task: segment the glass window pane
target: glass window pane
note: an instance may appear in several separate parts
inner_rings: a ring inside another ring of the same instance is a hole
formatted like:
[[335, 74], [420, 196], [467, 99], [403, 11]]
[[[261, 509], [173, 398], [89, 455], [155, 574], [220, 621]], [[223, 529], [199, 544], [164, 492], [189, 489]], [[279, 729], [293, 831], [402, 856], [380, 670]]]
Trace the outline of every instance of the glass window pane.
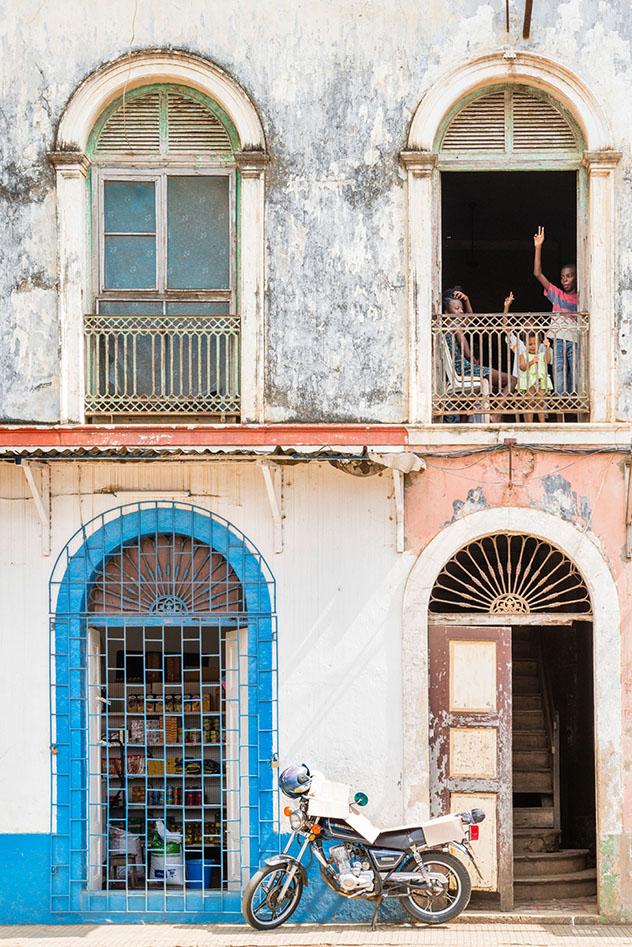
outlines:
[[224, 176], [170, 176], [168, 180], [167, 220], [168, 228], [168, 250], [167, 281], [170, 289], [229, 289], [230, 272], [229, 179]]
[[187, 303], [175, 302], [173, 303], [169, 302], [166, 309], [167, 315], [221, 315], [230, 313], [230, 306], [228, 302], [195, 302]]
[[155, 183], [151, 182], [107, 181], [104, 185], [104, 229], [106, 233], [154, 233], [156, 228], [155, 201]]
[[106, 315], [161, 315], [163, 312], [163, 303], [152, 301], [112, 301], [100, 300], [98, 304], [99, 314]]
[[105, 236], [105, 289], [143, 289], [154, 288], [156, 283], [156, 260], [155, 237], [131, 236]]

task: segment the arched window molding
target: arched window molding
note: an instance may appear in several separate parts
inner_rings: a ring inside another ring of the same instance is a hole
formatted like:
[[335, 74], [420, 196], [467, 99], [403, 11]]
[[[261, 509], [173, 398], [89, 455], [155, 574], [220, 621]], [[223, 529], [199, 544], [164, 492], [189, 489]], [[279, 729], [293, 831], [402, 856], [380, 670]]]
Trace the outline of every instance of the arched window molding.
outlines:
[[241, 325], [241, 419], [245, 422], [263, 421], [264, 353], [264, 177], [267, 158], [263, 128], [254, 106], [242, 88], [219, 68], [201, 58], [186, 53], [153, 51], [123, 57], [105, 66], [87, 78], [71, 97], [60, 122], [54, 151], [48, 156], [56, 171], [59, 257], [59, 310], [61, 341], [60, 390], [60, 416], [62, 423], [83, 423], [85, 390], [83, 320], [90, 304], [92, 290], [90, 275], [91, 240], [86, 179], [90, 165], [88, 142], [95, 123], [104, 110], [123, 93], [142, 86], [161, 83], [174, 83], [196, 90], [214, 101], [228, 116], [238, 135], [240, 150], [233, 155], [241, 180], [239, 215], [240, 249], [239, 294]]
[[496, 53], [458, 67], [435, 83], [423, 97], [413, 117], [406, 149], [400, 157], [407, 174], [408, 204], [408, 355], [409, 424], [430, 424], [432, 420], [432, 382], [433, 374], [431, 336], [432, 314], [439, 307], [441, 287], [440, 234], [440, 182], [439, 157], [436, 148], [444, 122], [457, 105], [482, 88], [502, 84], [527, 86], [546, 94], [568, 112], [578, 127], [585, 148], [579, 158], [586, 175], [587, 206], [583, 237], [578, 248], [578, 266], [580, 277], [580, 294], [591, 319], [589, 359], [591, 406], [591, 422], [608, 422], [615, 419], [615, 359], [613, 326], [614, 298], [614, 242], [615, 236], [614, 173], [622, 154], [612, 149], [610, 132], [601, 108], [590, 90], [568, 68], [545, 58], [528, 53], [508, 51]]

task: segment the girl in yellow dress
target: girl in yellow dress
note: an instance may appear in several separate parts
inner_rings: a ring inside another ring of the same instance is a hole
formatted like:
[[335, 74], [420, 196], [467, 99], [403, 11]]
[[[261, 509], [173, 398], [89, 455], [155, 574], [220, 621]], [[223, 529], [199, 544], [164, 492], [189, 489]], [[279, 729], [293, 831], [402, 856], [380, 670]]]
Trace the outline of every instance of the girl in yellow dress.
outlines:
[[[518, 361], [519, 372], [518, 383], [519, 391], [528, 394], [533, 401], [543, 401], [546, 392], [552, 390], [553, 386], [548, 371], [548, 367], [551, 363], [552, 359], [550, 340], [546, 337], [542, 343], [539, 332], [534, 331], [526, 333], [525, 348], [520, 353]], [[534, 413], [525, 413], [525, 419], [528, 423], [533, 421]], [[545, 419], [545, 411], [538, 411], [538, 420], [543, 423]]]

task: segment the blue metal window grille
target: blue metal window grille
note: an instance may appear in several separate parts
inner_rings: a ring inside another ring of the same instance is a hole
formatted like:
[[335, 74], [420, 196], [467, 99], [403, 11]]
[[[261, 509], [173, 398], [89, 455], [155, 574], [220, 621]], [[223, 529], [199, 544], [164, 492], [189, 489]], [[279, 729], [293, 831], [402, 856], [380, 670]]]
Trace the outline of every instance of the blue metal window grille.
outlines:
[[143, 916], [230, 917], [239, 912], [240, 889], [263, 857], [278, 850], [278, 810], [272, 764], [277, 754], [275, 582], [262, 556], [240, 531], [210, 512], [180, 503], [146, 502], [107, 511], [77, 531], [58, 558], [51, 581], [51, 706], [52, 794], [51, 910], [56, 913], [100, 915], [135, 912]]

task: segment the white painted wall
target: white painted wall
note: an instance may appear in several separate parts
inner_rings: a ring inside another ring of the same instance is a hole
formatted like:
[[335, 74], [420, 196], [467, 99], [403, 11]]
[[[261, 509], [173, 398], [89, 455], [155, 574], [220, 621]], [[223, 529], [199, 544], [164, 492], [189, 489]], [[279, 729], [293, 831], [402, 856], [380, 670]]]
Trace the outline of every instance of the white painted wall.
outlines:
[[[151, 490], [192, 490], [191, 502], [224, 516], [242, 530], [263, 553], [277, 580], [279, 623], [280, 736], [282, 762], [299, 758], [369, 792], [369, 812], [395, 824], [402, 817], [401, 774], [402, 769], [400, 640], [403, 587], [413, 560], [412, 554], [396, 554], [392, 479], [389, 472], [362, 479], [343, 473], [326, 464], [303, 464], [284, 469], [284, 552], [274, 554], [272, 520], [261, 473], [253, 463], [187, 461], [149, 464], [63, 461], [52, 465], [52, 557], [42, 556], [40, 525], [20, 467], [0, 463], [0, 600], [3, 604], [0, 640], [0, 833], [48, 832], [51, 795], [49, 791], [48, 584], [55, 557], [78, 527], [99, 513], [134, 499], [152, 499]], [[114, 490], [142, 490], [138, 497], [113, 497]]]

